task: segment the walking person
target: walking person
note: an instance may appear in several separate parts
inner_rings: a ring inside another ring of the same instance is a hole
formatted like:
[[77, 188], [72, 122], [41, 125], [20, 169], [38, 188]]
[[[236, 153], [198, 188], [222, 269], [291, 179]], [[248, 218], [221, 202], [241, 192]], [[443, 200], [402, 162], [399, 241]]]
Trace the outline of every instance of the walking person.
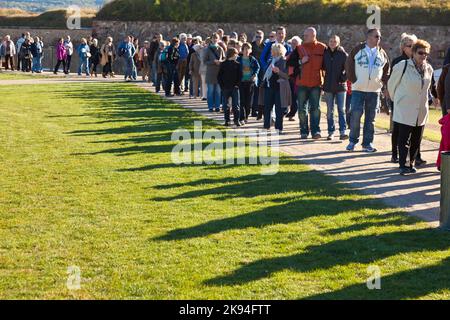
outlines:
[[156, 74], [155, 84], [155, 88], [156, 94], [160, 92], [162, 85], [163, 90], [165, 90], [166, 84], [166, 69], [162, 60], [162, 55], [165, 50], [166, 46], [166, 44], [164, 40], [160, 40], [162, 41], [158, 42], [159, 46], [158, 50], [155, 52], [154, 59], [155, 60], [152, 64], [153, 68], [155, 68]]
[[450, 64], [448, 64], [443, 66], [441, 74], [438, 82], [437, 89], [438, 100], [440, 101], [441, 105], [442, 114], [443, 116], [447, 115], [450, 109]]
[[32, 72], [35, 73], [41, 73], [42, 71], [42, 67], [43, 49], [44, 45], [40, 38], [36, 36], [34, 39], [34, 41], [31, 46], [31, 53], [33, 57], [32, 62]]
[[[400, 45], [401, 55], [392, 60], [391, 70], [400, 62], [412, 58], [412, 48], [418, 39], [414, 34], [410, 34], [404, 33], [401, 37]], [[392, 152], [391, 163], [398, 163], [398, 147], [399, 125], [392, 119], [392, 132], [391, 136]], [[391, 119], [393, 117], [395, 104], [392, 101], [391, 106]]]
[[329, 40], [328, 47], [324, 52], [323, 65], [323, 69], [325, 72], [325, 77], [323, 87], [325, 94], [325, 98], [327, 106], [327, 112], [328, 134], [327, 140], [333, 140], [335, 131], [336, 132], [334, 116], [335, 102], [337, 106], [339, 123], [340, 140], [346, 140], [349, 138], [346, 132], [346, 125], [345, 102], [347, 88], [346, 84], [345, 63], [348, 55], [340, 44], [340, 37], [334, 34]]
[[[321, 87], [323, 83], [323, 75], [322, 71], [324, 54], [327, 45], [317, 41], [317, 32], [315, 28], [310, 27], [305, 30], [303, 43], [297, 47], [298, 60], [299, 64], [300, 72], [296, 82], [298, 89], [297, 97], [298, 101], [298, 111], [300, 122], [300, 131], [301, 139], [307, 139], [310, 131], [313, 139], [321, 139], [320, 119], [321, 115], [320, 106]], [[290, 67], [290, 75], [295, 68]]]
[[97, 68], [100, 63], [100, 49], [98, 43], [98, 39], [94, 38], [93, 38], [91, 43], [89, 47], [90, 53], [89, 61], [90, 69], [91, 76], [93, 76], [97, 77]]
[[132, 71], [132, 78], [135, 82], [137, 80], [138, 72], [142, 69], [142, 65], [140, 64], [139, 57], [139, 51], [140, 47], [139, 46], [139, 42], [138, 38], [131, 36], [132, 42], [132, 44], [134, 48], [133, 62]]
[[[358, 45], [351, 52], [346, 62], [346, 71], [347, 77], [352, 83], [351, 117], [350, 136], [350, 141], [346, 151], [354, 151], [355, 147], [359, 141], [360, 136], [361, 116], [365, 114], [362, 145], [363, 151], [371, 153], [377, 151], [373, 144], [374, 138], [374, 124], [377, 110], [380, 104], [380, 94], [383, 87], [387, 85], [387, 80], [389, 79], [390, 67], [389, 59], [386, 53], [380, 46], [381, 34], [379, 29], [370, 29], [367, 33], [366, 42]], [[386, 89], [385, 96], [389, 98], [389, 95]]]
[[89, 60], [91, 56], [90, 49], [90, 48], [85, 37], [81, 39], [81, 43], [78, 47], [77, 52], [79, 59], [78, 76], [81, 76], [83, 71], [85, 72], [86, 76], [90, 76], [89, 65]]
[[74, 48], [73, 44], [69, 35], [67, 35], [66, 38], [65, 42], [64, 40], [64, 45], [66, 49], [67, 56], [66, 57], [66, 62], [65, 73], [68, 74], [70, 73], [70, 68], [72, 59], [73, 51], [74, 53]]
[[[412, 58], [398, 63], [393, 69], [388, 84], [389, 93], [393, 100], [395, 105], [394, 112], [394, 121], [398, 123], [399, 129], [399, 139], [398, 137], [400, 175], [406, 175], [416, 173], [415, 162], [418, 150], [420, 146], [425, 125], [428, 119], [429, 113], [428, 92], [430, 88], [433, 75], [433, 69], [427, 61], [431, 47], [428, 42], [421, 40], [417, 40], [412, 49]], [[408, 153], [410, 161], [408, 167], [406, 164]]]
[[119, 46], [118, 49], [118, 55], [124, 58], [124, 77], [125, 81], [131, 81], [133, 76], [133, 72], [135, 69], [134, 60], [133, 60], [135, 53], [135, 48], [132, 42], [131, 36], [127, 36]]
[[269, 40], [265, 45], [263, 52], [261, 54], [260, 61], [260, 65], [263, 70], [264, 73], [269, 65], [269, 61], [271, 60], [272, 45], [276, 43], [282, 44], [285, 48], [286, 55], [290, 54], [292, 50], [291, 46], [285, 41], [286, 37], [286, 28], [281, 26], [277, 28], [277, 30], [275, 35], [273, 38], [273, 33], [271, 36]]
[[272, 45], [271, 54], [271, 59], [263, 77], [264, 85], [264, 129], [270, 129], [271, 125], [273, 108], [275, 105], [275, 128], [279, 134], [283, 134], [283, 122], [285, 107], [291, 103], [291, 99], [288, 70], [285, 57], [286, 53], [286, 49], [284, 45], [280, 43], [276, 43]]
[[220, 68], [220, 64], [224, 61], [225, 55], [223, 49], [218, 45], [219, 39], [219, 35], [216, 33], [214, 33], [211, 38], [211, 43], [207, 48], [205, 52], [204, 62], [206, 66], [206, 74], [205, 78], [207, 86], [207, 96], [208, 108], [210, 112], [217, 111], [215, 112], [220, 112], [221, 98], [221, 93], [217, 78]]
[[206, 77], [207, 67], [204, 61], [206, 56], [207, 51], [209, 50], [208, 48], [210, 44], [210, 38], [207, 38], [202, 45], [202, 47], [199, 53], [201, 60], [200, 68], [201, 84], [201, 93], [202, 101], [207, 101], [207, 90]]
[[58, 43], [56, 47], [56, 58], [57, 62], [54, 69], [54, 73], [55, 75], [58, 73], [60, 65], [62, 64], [63, 68], [63, 72], [65, 73], [66, 69], [67, 50], [65, 45], [64, 44], [64, 38], [61, 38]]
[[254, 89], [258, 84], [258, 76], [260, 68], [258, 61], [255, 57], [251, 56], [252, 50], [252, 45], [247, 42], [242, 45], [242, 56], [237, 57], [237, 61], [241, 68], [242, 78], [240, 82], [239, 88], [240, 98], [240, 110], [241, 114], [240, 120], [247, 124], [249, 116], [250, 118], [251, 112], [252, 100]]
[[101, 60], [100, 62], [102, 66], [103, 64], [102, 74], [103, 78], [105, 78], [109, 75], [110, 77], [114, 77], [113, 66], [113, 62], [115, 61], [116, 57], [116, 49], [113, 43], [113, 38], [111, 37], [107, 37], [106, 41], [102, 46], [100, 50], [101, 56]]
[[239, 87], [242, 77], [242, 68], [236, 60], [238, 56], [238, 50], [234, 48], [228, 48], [226, 56], [226, 60], [221, 63], [217, 77], [223, 97], [223, 105], [225, 121], [225, 126], [229, 126], [231, 121], [230, 116], [230, 110], [228, 104], [230, 97], [232, 101], [233, 118], [235, 126], [239, 127], [245, 124], [239, 120], [241, 116], [239, 101]]

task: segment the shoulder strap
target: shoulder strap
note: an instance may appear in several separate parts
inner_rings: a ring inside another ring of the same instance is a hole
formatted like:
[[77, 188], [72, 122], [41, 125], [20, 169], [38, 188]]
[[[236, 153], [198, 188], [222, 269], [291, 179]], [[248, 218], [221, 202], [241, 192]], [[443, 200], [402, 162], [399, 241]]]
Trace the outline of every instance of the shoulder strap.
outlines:
[[408, 60], [403, 60], [405, 61], [404, 66], [401, 77], [395, 88], [395, 91], [393, 92], [397, 91], [397, 89], [402, 80], [403, 77], [406, 71], [407, 66], [408, 64]]
[[220, 57], [218, 57], [217, 53], [214, 51], [212, 47], [209, 47], [210, 51], [213, 53], [217, 60], [220, 60]]

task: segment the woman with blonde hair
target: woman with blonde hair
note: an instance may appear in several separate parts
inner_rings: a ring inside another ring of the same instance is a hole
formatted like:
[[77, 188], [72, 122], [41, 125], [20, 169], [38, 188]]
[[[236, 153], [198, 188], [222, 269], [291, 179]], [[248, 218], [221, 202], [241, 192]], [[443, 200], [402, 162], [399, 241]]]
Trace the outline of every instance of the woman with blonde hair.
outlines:
[[105, 79], [109, 74], [111, 76], [109, 77], [114, 77], [113, 67], [113, 63], [116, 57], [116, 51], [115, 47], [113, 43], [113, 38], [108, 36], [105, 42], [102, 46], [100, 51], [101, 57], [101, 62], [100, 60], [101, 65], [103, 65], [102, 75]]
[[274, 105], [275, 105], [275, 113], [276, 117], [275, 122], [275, 128], [279, 134], [283, 134], [283, 121], [284, 113], [292, 101], [291, 92], [289, 81], [288, 69], [286, 63], [286, 49], [284, 45], [280, 43], [273, 43], [271, 50], [272, 58], [268, 61], [268, 65], [263, 79], [264, 83], [264, 129], [270, 129], [271, 123], [271, 116]]
[[[430, 90], [433, 74], [433, 68], [427, 61], [431, 48], [430, 44], [423, 40], [417, 40], [412, 49], [412, 55], [410, 59], [402, 61], [396, 64], [392, 71], [388, 84], [389, 94], [395, 105], [393, 119], [398, 124], [398, 143], [399, 153], [400, 175], [406, 175], [416, 173], [415, 162], [422, 138], [425, 125], [428, 119], [429, 113], [428, 91]], [[409, 152], [410, 161], [408, 168], [406, 165], [406, 160]]]

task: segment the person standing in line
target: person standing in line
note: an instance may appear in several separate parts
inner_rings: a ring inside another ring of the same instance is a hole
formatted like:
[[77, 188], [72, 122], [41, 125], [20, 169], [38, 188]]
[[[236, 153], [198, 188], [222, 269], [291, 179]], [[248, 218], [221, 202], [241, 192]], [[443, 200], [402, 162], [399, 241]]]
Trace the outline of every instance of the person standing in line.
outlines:
[[[415, 161], [421, 142], [425, 125], [428, 119], [429, 113], [428, 93], [431, 86], [431, 80], [433, 76], [433, 69], [427, 61], [431, 48], [428, 42], [419, 39], [414, 45], [412, 49], [412, 58], [399, 63], [393, 68], [391, 77], [388, 82], [388, 86], [389, 94], [392, 98], [395, 104], [394, 111], [394, 121], [399, 125], [399, 140], [398, 138], [400, 174], [407, 175], [416, 173]], [[408, 152], [410, 160], [408, 167], [406, 163]]]
[[16, 67], [17, 65], [17, 71], [21, 71], [22, 69], [22, 59], [21, 52], [20, 50], [22, 45], [25, 41], [26, 37], [26, 33], [22, 33], [21, 37], [16, 41], [16, 51], [15, 49], [17, 56], [17, 62]]
[[[346, 71], [347, 77], [352, 83], [351, 117], [350, 136], [350, 142], [346, 149], [348, 151], [354, 151], [355, 147], [359, 142], [361, 122], [362, 115], [365, 114], [365, 118], [364, 122], [362, 148], [364, 152], [372, 153], [377, 151], [373, 144], [375, 131], [374, 128], [375, 117], [380, 104], [380, 94], [383, 87], [386, 87], [390, 71], [390, 64], [388, 56], [384, 50], [380, 47], [381, 33], [379, 29], [370, 29], [367, 33], [366, 42], [360, 44], [353, 49], [347, 59], [346, 64]], [[385, 97], [389, 98], [389, 93], [385, 89]]]
[[62, 64], [63, 68], [63, 72], [65, 73], [66, 67], [67, 54], [66, 47], [64, 44], [64, 38], [61, 38], [58, 43], [56, 47], [56, 58], [57, 62], [54, 69], [54, 73], [55, 75], [58, 73], [60, 65]]
[[217, 77], [220, 69], [220, 64], [224, 61], [225, 55], [223, 50], [218, 44], [220, 38], [218, 34], [214, 33], [211, 38], [211, 42], [205, 52], [204, 62], [206, 66], [206, 72], [207, 94], [208, 108], [210, 112], [217, 111], [215, 112], [220, 112], [221, 98], [221, 92], [220, 87], [218, 83]]
[[97, 72], [97, 68], [100, 62], [100, 49], [98, 43], [98, 39], [94, 38], [93, 38], [91, 43], [89, 47], [90, 52], [89, 63], [91, 69], [90, 70], [91, 76], [95, 76], [96, 77], [98, 76]]
[[149, 62], [149, 57], [148, 59], [150, 47], [150, 42], [146, 40], [144, 42], [144, 46], [140, 49], [139, 54], [139, 59], [140, 63], [142, 66], [142, 80], [145, 81], [150, 81], [150, 77], [151, 65]]
[[[391, 66], [391, 71], [399, 62], [410, 59], [412, 56], [412, 48], [415, 43], [418, 40], [416, 35], [404, 33], [401, 37], [400, 45], [401, 55], [393, 59]], [[392, 120], [392, 134], [391, 136], [392, 152], [391, 163], [398, 163], [398, 141], [399, 127], [397, 123]], [[392, 101], [391, 106], [391, 118], [393, 118], [394, 110], [394, 104]]]
[[200, 89], [201, 79], [200, 68], [201, 62], [200, 51], [202, 50], [202, 46], [199, 44], [197, 44], [193, 46], [194, 53], [191, 54], [189, 66], [189, 72], [191, 81], [192, 97], [197, 99], [200, 95]]
[[113, 38], [111, 37], [107, 37], [106, 41], [102, 46], [100, 50], [101, 54], [101, 65], [103, 65], [102, 74], [103, 78], [105, 78], [109, 75], [110, 77], [114, 77], [113, 67], [113, 63], [116, 57], [116, 49], [113, 43]]
[[223, 97], [224, 105], [223, 105], [225, 121], [225, 126], [229, 126], [230, 122], [231, 122], [228, 104], [230, 97], [232, 101], [232, 105], [234, 124], [238, 127], [244, 125], [244, 122], [239, 120], [241, 115], [239, 101], [239, 85], [242, 78], [242, 72], [241, 67], [237, 61], [238, 53], [237, 49], [233, 48], [229, 48], [227, 52], [225, 61], [221, 63], [217, 77]]
[[119, 45], [118, 50], [118, 55], [122, 57], [123, 57], [125, 63], [124, 64], [124, 77], [125, 81], [131, 81], [133, 76], [133, 72], [135, 69], [134, 62], [133, 58], [135, 54], [135, 48], [132, 42], [131, 36], [127, 36], [121, 44]]
[[40, 73], [42, 72], [42, 68], [43, 48], [43, 43], [40, 38], [36, 36], [31, 46], [31, 53], [33, 57], [32, 64], [32, 72], [35, 73]]
[[[298, 111], [298, 105], [297, 96], [298, 88], [296, 84], [296, 79], [299, 75], [300, 69], [297, 67], [293, 74], [290, 75], [289, 80], [291, 90], [292, 102], [290, 110], [286, 116], [289, 121], [295, 121], [294, 118]], [[294, 36], [291, 40], [291, 45], [292, 51], [287, 57], [287, 63], [288, 67], [291, 66], [298, 66], [298, 62], [299, 56], [298, 57], [297, 47], [302, 44], [302, 39], [298, 36]]]
[[4, 53], [5, 61], [5, 70], [9, 69], [14, 70], [14, 57], [16, 53], [16, 48], [14, 43], [11, 39], [9, 34], [5, 36], [5, 40], [3, 43], [2, 49]]
[[339, 36], [335, 35], [329, 39], [328, 48], [324, 51], [323, 68], [325, 72], [325, 77], [323, 87], [325, 94], [325, 99], [327, 104], [328, 140], [333, 140], [335, 131], [334, 110], [335, 102], [337, 106], [339, 123], [340, 140], [346, 140], [349, 138], [346, 132], [346, 118], [345, 109], [346, 85], [345, 63], [348, 55], [340, 44], [340, 40]]
[[[297, 77], [296, 84], [298, 87], [298, 112], [300, 123], [300, 133], [301, 139], [307, 139], [310, 133], [313, 139], [317, 140], [321, 138], [320, 120], [321, 116], [320, 104], [321, 88], [323, 84], [323, 61], [326, 45], [317, 40], [317, 32], [315, 28], [309, 27], [304, 32], [304, 39], [302, 45], [297, 46], [298, 61], [300, 70], [299, 76]], [[289, 75], [294, 72], [295, 67], [290, 67]]]
[[281, 43], [274, 43], [271, 52], [271, 57], [263, 78], [265, 90], [264, 91], [265, 96], [264, 99], [265, 106], [264, 107], [264, 128], [269, 130], [271, 126], [273, 108], [275, 105], [275, 113], [276, 117], [275, 122], [275, 128], [281, 136], [283, 133], [283, 122], [285, 107], [291, 104], [291, 100], [289, 80], [288, 69], [286, 62], [286, 47]]
[[32, 63], [33, 56], [31, 52], [31, 44], [32, 46], [31, 38], [26, 38], [23, 44], [21, 45], [20, 54], [22, 58], [22, 72], [29, 72], [31, 71]]
[[206, 77], [207, 67], [204, 61], [211, 41], [208, 37], [203, 44], [201, 49], [199, 53], [201, 60], [200, 69], [201, 83], [201, 87], [202, 101], [207, 101], [207, 88]]
[[242, 78], [240, 82], [239, 88], [240, 100], [240, 120], [244, 122], [244, 123], [248, 123], [248, 118], [250, 117], [252, 100], [254, 87], [258, 85], [258, 76], [260, 68], [258, 61], [255, 57], [251, 56], [252, 50], [252, 45], [247, 42], [242, 45], [242, 56], [237, 57], [237, 61], [241, 68]]
[[86, 38], [81, 38], [81, 43], [78, 47], [77, 51], [79, 58], [78, 76], [81, 76], [84, 69], [85, 74], [89, 77], [90, 76], [89, 65], [89, 60], [91, 56], [90, 49]]
[[[260, 88], [263, 84], [262, 79], [264, 75], [264, 72], [261, 67], [258, 74], [258, 84], [254, 86], [254, 92], [252, 100], [252, 108], [251, 117], [258, 117], [258, 112], [262, 117], [263, 111], [263, 106], [259, 109], [259, 91], [264, 89]], [[265, 46], [264, 39], [264, 32], [261, 30], [256, 30], [252, 44], [252, 56], [257, 60], [259, 65], [260, 58]]]
[[70, 69], [72, 57], [74, 49], [73, 42], [72, 44], [71, 38], [68, 34], [64, 43], [64, 44], [66, 48], [66, 54], [67, 52], [66, 61], [66, 67], [64, 72], [67, 74], [71, 73], [70, 72]]
[[171, 43], [167, 49], [167, 54], [165, 60], [165, 66], [167, 71], [166, 84], [165, 92], [167, 97], [173, 96], [171, 93], [172, 82], [174, 86], [174, 94], [180, 96], [181, 94], [180, 89], [179, 78], [178, 74], [177, 67], [179, 60], [179, 52], [178, 47], [179, 49], [180, 40], [176, 37], [172, 39]]
[[179, 59], [177, 65], [178, 82], [180, 86], [180, 91], [182, 94], [185, 92], [184, 81], [186, 72], [188, 65], [189, 48], [186, 42], [187, 40], [187, 36], [185, 33], [181, 33], [183, 34], [180, 34], [180, 41], [178, 49], [179, 53]]

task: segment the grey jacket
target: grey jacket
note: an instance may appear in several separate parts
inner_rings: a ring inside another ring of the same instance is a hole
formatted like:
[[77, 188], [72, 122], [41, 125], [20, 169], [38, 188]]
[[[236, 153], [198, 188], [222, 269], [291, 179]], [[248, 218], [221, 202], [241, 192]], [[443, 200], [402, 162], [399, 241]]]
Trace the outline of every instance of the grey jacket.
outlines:
[[205, 82], [208, 84], [218, 84], [217, 77], [220, 69], [220, 65], [216, 65], [213, 61], [218, 60], [222, 61], [225, 60], [225, 55], [223, 49], [219, 46], [215, 47], [210, 46], [205, 49], [204, 60], [206, 67], [206, 71]]

